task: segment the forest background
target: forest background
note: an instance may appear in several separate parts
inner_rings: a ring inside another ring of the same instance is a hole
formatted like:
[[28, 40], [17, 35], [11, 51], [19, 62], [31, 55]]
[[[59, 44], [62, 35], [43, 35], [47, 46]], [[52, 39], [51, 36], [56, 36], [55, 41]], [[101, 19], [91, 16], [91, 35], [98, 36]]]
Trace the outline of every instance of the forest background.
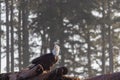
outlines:
[[102, 74], [111, 73], [115, 72], [120, 71], [120, 0], [0, 0], [0, 71], [1, 73], [6, 72], [11, 72], [18, 71], [24, 68], [29, 65], [31, 60], [36, 57], [47, 53], [51, 51], [53, 47], [54, 42], [58, 41], [61, 48], [60, 59], [58, 63], [57, 62], [56, 67], [62, 66], [66, 66], [69, 70], [69, 75], [75, 76], [90, 77]]

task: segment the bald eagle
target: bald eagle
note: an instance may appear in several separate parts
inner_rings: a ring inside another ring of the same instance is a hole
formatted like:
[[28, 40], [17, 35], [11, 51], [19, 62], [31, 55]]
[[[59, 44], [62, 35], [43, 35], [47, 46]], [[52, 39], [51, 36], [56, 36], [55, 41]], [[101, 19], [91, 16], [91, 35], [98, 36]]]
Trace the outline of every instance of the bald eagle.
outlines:
[[[51, 53], [45, 54], [32, 60], [32, 62], [30, 63], [34, 64], [35, 67], [37, 65], [40, 64], [42, 65], [44, 70], [47, 71], [49, 71], [54, 64], [58, 61], [59, 51], [60, 53], [60, 47], [56, 44], [55, 44], [53, 49]], [[33, 66], [32, 65], [32, 67], [33, 67]]]

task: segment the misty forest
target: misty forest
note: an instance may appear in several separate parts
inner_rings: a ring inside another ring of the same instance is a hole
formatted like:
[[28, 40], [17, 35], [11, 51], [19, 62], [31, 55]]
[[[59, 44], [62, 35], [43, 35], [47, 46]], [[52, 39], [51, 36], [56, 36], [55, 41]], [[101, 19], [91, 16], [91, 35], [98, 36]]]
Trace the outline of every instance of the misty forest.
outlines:
[[60, 47], [59, 61], [57, 62], [53, 68], [64, 66], [68, 68], [68, 75], [72, 75], [71, 76], [84, 78], [89, 77], [93, 77], [98, 75], [114, 73], [115, 72], [120, 72], [120, 0], [0, 0], [0, 73], [7, 73], [12, 72], [19, 71], [25, 68], [30, 64], [33, 59], [39, 56], [50, 52], [53, 48], [55, 42], [57, 42]]

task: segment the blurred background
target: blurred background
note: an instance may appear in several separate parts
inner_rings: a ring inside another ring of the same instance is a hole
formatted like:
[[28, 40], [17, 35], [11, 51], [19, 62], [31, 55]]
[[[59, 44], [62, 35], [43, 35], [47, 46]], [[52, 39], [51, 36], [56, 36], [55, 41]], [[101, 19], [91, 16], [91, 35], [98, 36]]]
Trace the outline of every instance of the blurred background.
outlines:
[[61, 66], [66, 66], [69, 70], [69, 75], [76, 76], [87, 77], [91, 77], [102, 74], [111, 73], [115, 72], [120, 71], [120, 0], [0, 0], [0, 72], [3, 73], [18, 71], [28, 66], [29, 65], [31, 60], [39, 56], [50, 52], [53, 48], [54, 41], [55, 42], [59, 42], [59, 44], [61, 48], [60, 59], [55, 68]]

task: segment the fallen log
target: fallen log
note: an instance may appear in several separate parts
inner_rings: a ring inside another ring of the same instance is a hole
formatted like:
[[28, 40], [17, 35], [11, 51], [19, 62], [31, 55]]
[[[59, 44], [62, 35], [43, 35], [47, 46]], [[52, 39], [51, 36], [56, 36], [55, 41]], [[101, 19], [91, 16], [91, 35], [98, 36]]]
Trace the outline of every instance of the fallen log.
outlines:
[[120, 72], [115, 73], [109, 74], [108, 74], [97, 76], [90, 78], [84, 80], [120, 80]]
[[45, 70], [43, 73], [43, 69], [41, 65], [38, 65], [36, 66], [30, 70], [24, 70], [20, 72], [11, 73], [1, 74], [0, 76], [2, 76], [2, 78], [0, 80], [81, 80], [78, 78], [71, 77], [67, 76], [64, 76], [68, 73], [68, 69], [65, 67], [56, 68], [55, 70], [47, 72]]
[[68, 73], [68, 69], [65, 67], [61, 67], [59, 68], [58, 68], [54, 70], [49, 72], [45, 72], [41, 74], [38, 76], [36, 76], [32, 78], [28, 79], [29, 80], [81, 80], [79, 78], [69, 77], [68, 77], [64, 75]]
[[54, 70], [49, 72], [45, 72], [38, 76], [35, 76], [39, 79], [37, 80], [55, 80], [55, 78], [59, 77], [68, 73], [68, 69], [65, 67], [61, 67], [59, 68], [58, 68]]
[[21, 72], [17, 75], [17, 77], [18, 75], [17, 80], [24, 80], [38, 75], [42, 73], [43, 71], [43, 67], [39, 64], [33, 68], [29, 70], [25, 70]]
[[9, 77], [7, 76], [11, 73], [3, 73], [1, 74], [0, 75], [0, 80], [9, 80]]
[[55, 80], [80, 80], [80, 78], [76, 77], [63, 76], [62, 76], [57, 79]]
[[40, 65], [38, 65], [33, 68], [29, 70], [23, 70], [20, 72], [8, 73], [0, 74], [0, 80], [25, 80], [29, 78], [37, 76], [43, 72], [43, 67]]

